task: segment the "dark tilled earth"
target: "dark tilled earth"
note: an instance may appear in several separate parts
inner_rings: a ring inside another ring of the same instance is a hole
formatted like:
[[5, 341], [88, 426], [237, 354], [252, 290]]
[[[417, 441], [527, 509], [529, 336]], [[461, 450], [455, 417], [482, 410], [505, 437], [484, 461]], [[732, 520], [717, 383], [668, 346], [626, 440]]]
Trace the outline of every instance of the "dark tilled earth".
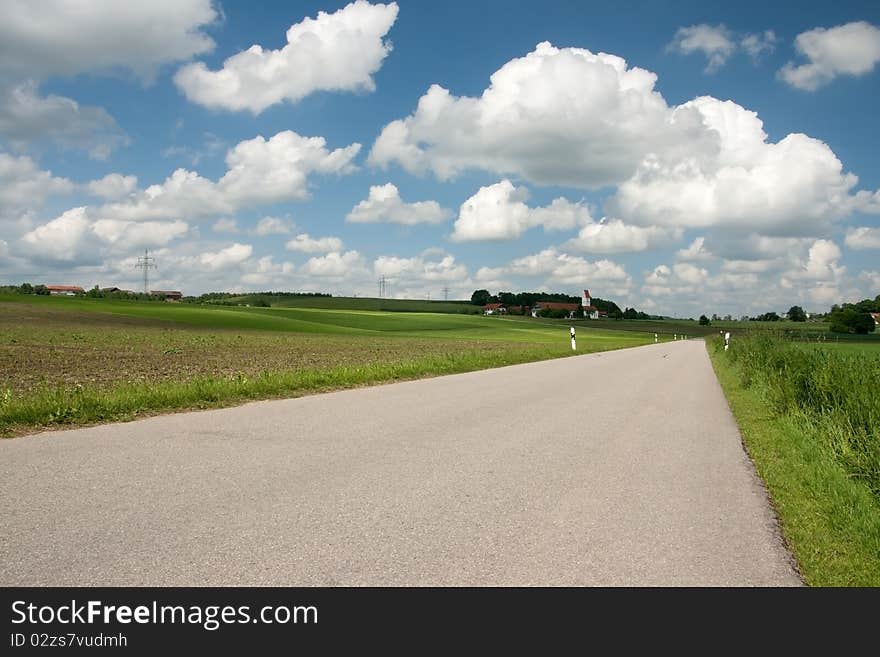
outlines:
[[207, 329], [153, 320], [94, 313], [74, 313], [27, 305], [0, 303], [0, 390], [23, 392], [42, 386], [79, 385], [107, 386], [119, 382], [142, 382], [179, 381], [198, 376], [252, 376], [265, 371], [308, 369], [350, 365], [355, 366], [410, 360], [414, 357], [473, 351], [527, 349], [534, 346], [527, 343], [501, 343], [391, 337], [360, 337]]

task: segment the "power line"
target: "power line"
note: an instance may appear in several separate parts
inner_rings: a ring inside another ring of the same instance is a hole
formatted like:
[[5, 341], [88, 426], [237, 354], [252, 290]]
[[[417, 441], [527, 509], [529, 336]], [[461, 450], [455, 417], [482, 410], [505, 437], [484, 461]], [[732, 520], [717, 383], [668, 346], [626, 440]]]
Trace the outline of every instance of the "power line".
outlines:
[[144, 283], [144, 293], [148, 295], [149, 293], [149, 270], [157, 268], [154, 257], [148, 255], [148, 250], [145, 248], [144, 256], [138, 258], [135, 268], [143, 269]]
[[443, 290], [444, 296], [444, 300], [448, 301], [449, 289], [448, 287], [444, 287]]

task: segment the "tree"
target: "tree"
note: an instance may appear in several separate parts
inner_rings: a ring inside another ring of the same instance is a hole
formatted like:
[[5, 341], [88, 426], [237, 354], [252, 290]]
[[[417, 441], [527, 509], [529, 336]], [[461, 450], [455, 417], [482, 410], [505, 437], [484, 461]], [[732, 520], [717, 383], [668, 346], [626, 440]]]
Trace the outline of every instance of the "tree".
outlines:
[[806, 314], [802, 307], [798, 306], [792, 306], [788, 312], [788, 320], [796, 322], [805, 322], [807, 318]]
[[700, 316], [699, 321], [699, 325], [704, 326], [709, 326], [711, 323], [709, 318], [704, 314]]
[[23, 283], [19, 286], [18, 290], [20, 294], [34, 294], [34, 290], [33, 286], [29, 283]]
[[846, 308], [837, 312], [831, 314], [830, 320], [831, 326], [831, 331], [837, 333], [846, 333], [865, 334], [874, 332], [875, 328], [875, 322], [869, 313], [862, 313], [852, 308]]
[[40, 284], [34, 287], [34, 294], [39, 295], [50, 295], [50, 291], [48, 289], [45, 285]]
[[484, 306], [490, 302], [491, 296], [489, 292], [484, 289], [474, 291], [471, 297], [471, 302], [473, 305]]

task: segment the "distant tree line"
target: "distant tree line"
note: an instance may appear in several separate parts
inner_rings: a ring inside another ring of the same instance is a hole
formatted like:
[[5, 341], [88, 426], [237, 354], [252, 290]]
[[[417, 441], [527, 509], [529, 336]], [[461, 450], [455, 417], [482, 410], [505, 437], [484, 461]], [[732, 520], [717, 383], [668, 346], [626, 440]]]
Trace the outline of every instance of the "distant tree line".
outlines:
[[[481, 306], [492, 303], [502, 303], [506, 308], [521, 307], [524, 312], [540, 301], [545, 301], [565, 303], [576, 303], [582, 307], [582, 297], [562, 293], [538, 292], [523, 292], [517, 293], [503, 292], [493, 295], [487, 289], [474, 290], [471, 299], [471, 304]], [[662, 319], [662, 317], [646, 314], [628, 306], [623, 312], [615, 302], [594, 297], [590, 300], [594, 307], [607, 314], [609, 318], [618, 319]], [[557, 309], [545, 309], [541, 312], [541, 316], [552, 317], [567, 317], [567, 311], [561, 311]]]
[[831, 332], [844, 333], [867, 334], [875, 331], [876, 325], [871, 314], [880, 312], [880, 294], [873, 299], [865, 299], [856, 303], [845, 303], [841, 305], [836, 304], [832, 306], [828, 319], [831, 325]]
[[[81, 293], [74, 293], [78, 296], [90, 298], [100, 298], [134, 300], [160, 301], [164, 301], [165, 297], [160, 295], [155, 295], [138, 292], [119, 290], [103, 290], [96, 285], [92, 288]], [[0, 293], [7, 293], [46, 296], [50, 295], [50, 290], [43, 284], [33, 285], [26, 282], [16, 286], [12, 285], [0, 286]]]
[[212, 292], [193, 297], [185, 297], [184, 301], [192, 303], [201, 303], [225, 305], [240, 305], [245, 304], [260, 307], [270, 307], [271, 298], [316, 297], [333, 297], [329, 293], [297, 292], [266, 291], [268, 292], [239, 293], [223, 292]]

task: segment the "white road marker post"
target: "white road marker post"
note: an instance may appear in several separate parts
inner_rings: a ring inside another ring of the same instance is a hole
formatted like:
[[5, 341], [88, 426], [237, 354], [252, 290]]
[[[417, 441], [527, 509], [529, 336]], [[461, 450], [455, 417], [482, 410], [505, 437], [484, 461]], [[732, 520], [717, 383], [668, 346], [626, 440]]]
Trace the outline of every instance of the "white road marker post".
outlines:
[[729, 348], [730, 338], [730, 333], [729, 331], [725, 333], [724, 340], [725, 344], [724, 349], [726, 352]]
[[576, 334], [574, 326], [571, 326], [570, 329], [571, 347], [574, 352], [576, 349]]
[[674, 334], [674, 338], [672, 339], [677, 340], [677, 334]]
[[654, 336], [654, 342], [657, 343], [658, 341], [658, 335], [655, 331]]

